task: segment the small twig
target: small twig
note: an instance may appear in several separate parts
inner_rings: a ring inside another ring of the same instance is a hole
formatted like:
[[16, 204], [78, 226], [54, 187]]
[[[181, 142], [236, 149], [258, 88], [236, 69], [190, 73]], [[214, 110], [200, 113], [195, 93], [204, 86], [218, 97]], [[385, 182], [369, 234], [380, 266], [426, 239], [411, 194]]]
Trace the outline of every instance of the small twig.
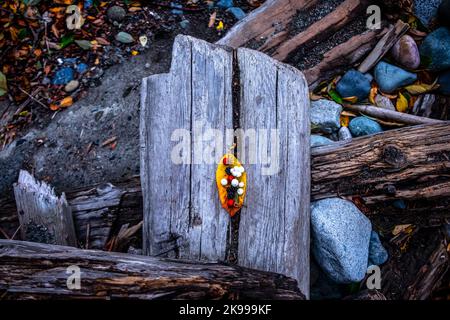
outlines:
[[35, 98], [24, 90], [22, 88], [18, 87], [20, 91], [27, 95], [30, 98], [34, 101], [36, 102], [47, 110], [50, 109], [47, 106], [40, 101]]
[[344, 107], [348, 110], [355, 112], [362, 113], [367, 115], [381, 120], [385, 120], [394, 121], [406, 124], [412, 125], [444, 123], [445, 121], [422, 117], [399, 112], [372, 106], [366, 105], [356, 105], [344, 104]]
[[19, 231], [21, 229], [22, 225], [19, 225], [19, 226], [15, 232], [14, 233], [10, 240], [14, 240], [15, 238], [15, 237]]

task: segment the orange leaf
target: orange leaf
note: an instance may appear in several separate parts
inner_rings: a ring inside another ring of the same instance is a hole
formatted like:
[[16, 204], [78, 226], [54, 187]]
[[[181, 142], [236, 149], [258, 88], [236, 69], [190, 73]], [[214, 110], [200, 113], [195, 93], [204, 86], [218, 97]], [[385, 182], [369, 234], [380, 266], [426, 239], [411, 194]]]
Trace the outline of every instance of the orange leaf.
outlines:
[[65, 98], [59, 102], [59, 106], [62, 108], [65, 108], [71, 106], [73, 103], [73, 98], [70, 96], [69, 96]]
[[342, 114], [340, 118], [341, 126], [346, 127], [348, 127], [350, 120], [349, 116], [343, 115]]

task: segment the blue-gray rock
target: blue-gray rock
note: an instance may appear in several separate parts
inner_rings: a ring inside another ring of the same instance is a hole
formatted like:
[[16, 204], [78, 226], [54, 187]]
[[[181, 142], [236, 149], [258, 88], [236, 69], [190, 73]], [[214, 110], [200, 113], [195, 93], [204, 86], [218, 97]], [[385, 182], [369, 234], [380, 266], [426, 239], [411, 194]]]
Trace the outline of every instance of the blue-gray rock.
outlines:
[[369, 220], [352, 202], [338, 198], [332, 198], [317, 201], [312, 204], [311, 217], [312, 243], [312, 251], [317, 262], [325, 273], [334, 281], [338, 283], [349, 283], [361, 281], [365, 277], [367, 268], [369, 247], [372, 227]]
[[107, 16], [110, 21], [115, 21], [119, 22], [123, 20], [125, 18], [126, 14], [126, 13], [125, 9], [119, 6], [111, 6], [107, 11]]
[[339, 94], [344, 98], [351, 97], [357, 97], [359, 101], [365, 100], [368, 96], [370, 92], [371, 88], [371, 83], [365, 75], [358, 71], [354, 70], [351, 70], [346, 73], [338, 83], [336, 89]]
[[339, 129], [338, 136], [340, 141], [351, 140], [352, 140], [352, 135], [348, 127], [342, 127]]
[[134, 41], [133, 37], [129, 33], [121, 31], [116, 35], [115, 39], [120, 42], [126, 44], [133, 43]]
[[443, 25], [450, 27], [450, 0], [443, 0], [438, 10], [438, 14], [439, 22]]
[[342, 111], [342, 106], [332, 101], [324, 99], [316, 101], [311, 102], [311, 108], [310, 115], [311, 123], [313, 128], [326, 133], [331, 133], [340, 129], [340, 115]]
[[408, 35], [403, 35], [396, 43], [391, 50], [392, 56], [396, 62], [404, 67], [412, 70], [417, 69], [420, 65], [421, 60], [420, 59], [420, 55], [418, 47], [415, 41], [412, 37]]
[[246, 15], [246, 14], [241, 8], [237, 7], [232, 7], [226, 10], [231, 13], [237, 20], [239, 20], [243, 19]]
[[440, 84], [439, 91], [439, 92], [446, 95], [450, 95], [450, 70], [440, 75], [438, 81], [439, 86]]
[[404, 70], [396, 66], [387, 63], [382, 61], [383, 62], [379, 62], [375, 68], [374, 73], [375, 79], [378, 84], [382, 92], [388, 93], [392, 93], [399, 88], [405, 86], [409, 85], [413, 83], [417, 80], [417, 75], [413, 73]]
[[351, 120], [349, 126], [349, 128], [351, 132], [354, 137], [358, 137], [379, 133], [383, 131], [383, 130], [379, 124], [375, 121], [363, 116], [359, 117], [357, 117]]
[[372, 231], [370, 239], [369, 250], [369, 261], [368, 265], [376, 265], [378, 266], [383, 264], [387, 261], [389, 256], [387, 251], [383, 246], [379, 238], [379, 234], [374, 231]]
[[311, 135], [310, 137], [311, 143], [310, 141], [311, 145], [312, 148], [317, 147], [328, 145], [333, 143], [335, 142], [325, 137], [318, 135]]
[[442, 27], [429, 34], [424, 40], [420, 49], [420, 53], [422, 57], [422, 63], [432, 71], [443, 71], [450, 68], [450, 30], [444, 27]]
[[396, 109], [394, 105], [391, 100], [387, 97], [382, 95], [383, 94], [377, 94], [375, 98], [375, 103], [377, 107], [383, 108], [389, 110], [396, 111]]
[[188, 28], [190, 24], [190, 21], [188, 20], [182, 20], [180, 23], [180, 27], [184, 29]]
[[233, 7], [233, 0], [221, 0], [217, 2], [217, 7], [222, 8], [229, 8]]
[[71, 81], [74, 77], [74, 73], [72, 68], [68, 67], [63, 67], [56, 72], [52, 82], [55, 85], [65, 85]]
[[438, 8], [442, 0], [414, 0], [414, 13], [424, 25], [428, 27], [432, 24], [433, 20], [437, 18]]

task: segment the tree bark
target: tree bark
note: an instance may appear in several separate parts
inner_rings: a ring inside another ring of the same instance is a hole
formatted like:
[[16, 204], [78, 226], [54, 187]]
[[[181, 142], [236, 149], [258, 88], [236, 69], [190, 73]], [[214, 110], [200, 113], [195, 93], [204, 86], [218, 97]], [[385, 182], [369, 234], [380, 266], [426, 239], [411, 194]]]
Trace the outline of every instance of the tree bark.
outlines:
[[406, 200], [421, 199], [430, 199], [450, 196], [450, 126], [446, 123], [403, 128], [357, 139], [350, 142], [342, 142], [324, 147], [312, 149], [312, 199], [317, 200], [331, 197], [344, 196], [350, 197], [355, 196], [361, 196], [367, 205], [384, 201], [402, 199]]
[[[295, 280], [278, 274], [215, 263], [196, 263], [185, 261], [175, 261], [139, 256], [90, 250], [81, 250], [76, 248], [7, 240], [0, 240], [0, 291], [2, 297], [8, 299], [142, 299], [146, 300], [165, 299], [304, 299], [303, 294], [299, 291]], [[69, 289], [66, 283], [75, 284], [68, 277], [73, 273], [67, 272], [67, 268], [72, 266], [72, 270], [80, 269], [80, 289]]]

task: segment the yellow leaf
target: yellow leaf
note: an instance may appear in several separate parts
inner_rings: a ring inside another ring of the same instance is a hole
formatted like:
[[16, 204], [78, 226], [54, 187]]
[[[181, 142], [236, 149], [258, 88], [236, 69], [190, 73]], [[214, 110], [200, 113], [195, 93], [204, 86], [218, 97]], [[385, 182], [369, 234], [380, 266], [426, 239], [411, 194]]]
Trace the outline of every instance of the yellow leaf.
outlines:
[[408, 109], [409, 104], [407, 99], [403, 94], [399, 93], [399, 96], [397, 100], [396, 107], [397, 111], [399, 112], [403, 112], [403, 113], [407, 111]]
[[134, 56], [135, 56], [139, 54], [139, 52], [135, 50], [134, 50], [130, 53]]
[[351, 97], [342, 98], [344, 101], [349, 102], [353, 104], [357, 102], [358, 101], [358, 97], [354, 96], [352, 97]]
[[341, 126], [346, 127], [348, 127], [350, 120], [349, 116], [341, 115], [340, 120]]
[[416, 84], [405, 87], [405, 88], [410, 94], [414, 95], [418, 95], [426, 93], [434, 90], [438, 88], [439, 86], [437, 83], [437, 79], [433, 84], [427, 85], [429, 84]]
[[369, 96], [369, 102], [373, 105], [377, 104], [375, 102], [375, 98], [378, 92], [378, 88], [375, 86], [371, 88]]
[[401, 232], [405, 232], [410, 233], [412, 232], [414, 226], [411, 224], [405, 224], [403, 225], [399, 225], [395, 226], [394, 230], [392, 232], [393, 235], [395, 236], [401, 233]]
[[224, 25], [222, 21], [219, 21], [219, 22], [216, 28], [217, 31], [222, 31], [224, 29]]

